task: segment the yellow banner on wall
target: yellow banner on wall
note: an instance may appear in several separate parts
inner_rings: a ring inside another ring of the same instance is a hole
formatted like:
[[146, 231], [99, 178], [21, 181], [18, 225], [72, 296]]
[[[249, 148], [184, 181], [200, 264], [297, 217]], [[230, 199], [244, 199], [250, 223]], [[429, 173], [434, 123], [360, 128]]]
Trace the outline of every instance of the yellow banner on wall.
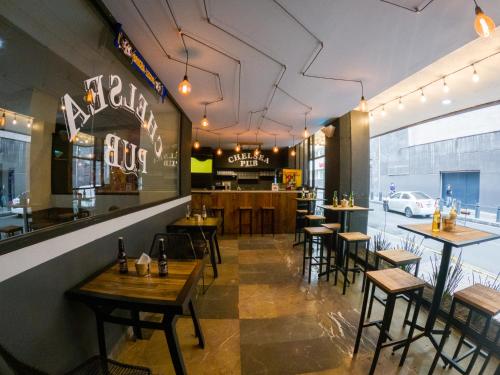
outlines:
[[284, 183], [287, 187], [293, 188], [300, 187], [302, 184], [302, 170], [298, 169], [283, 169], [283, 185]]

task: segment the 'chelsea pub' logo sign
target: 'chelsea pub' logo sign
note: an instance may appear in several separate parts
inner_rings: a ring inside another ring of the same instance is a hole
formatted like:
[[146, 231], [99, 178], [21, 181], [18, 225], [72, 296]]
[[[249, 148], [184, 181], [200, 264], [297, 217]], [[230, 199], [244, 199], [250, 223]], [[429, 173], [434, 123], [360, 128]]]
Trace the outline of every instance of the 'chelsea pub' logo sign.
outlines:
[[259, 162], [269, 165], [269, 157], [267, 157], [261, 153], [257, 156], [250, 152], [243, 152], [232, 155], [228, 157], [228, 163], [233, 164], [239, 164], [239, 167], [254, 167], [258, 166]]

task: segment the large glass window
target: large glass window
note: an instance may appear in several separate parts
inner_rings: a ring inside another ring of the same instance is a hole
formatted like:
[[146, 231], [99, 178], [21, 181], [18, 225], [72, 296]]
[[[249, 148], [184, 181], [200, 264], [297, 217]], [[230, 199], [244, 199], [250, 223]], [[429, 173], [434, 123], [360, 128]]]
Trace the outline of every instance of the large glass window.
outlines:
[[0, 16], [0, 179], [0, 227], [12, 229], [3, 233], [2, 238], [131, 207], [162, 201], [178, 196], [178, 172], [180, 113], [168, 98], [161, 99], [145, 78], [131, 68], [127, 55], [130, 45], [119, 44], [121, 51], [114, 43], [115, 37], [92, 8], [84, 2], [71, 5], [76, 17], [57, 6], [39, 14], [36, 23], [26, 22], [21, 13]]

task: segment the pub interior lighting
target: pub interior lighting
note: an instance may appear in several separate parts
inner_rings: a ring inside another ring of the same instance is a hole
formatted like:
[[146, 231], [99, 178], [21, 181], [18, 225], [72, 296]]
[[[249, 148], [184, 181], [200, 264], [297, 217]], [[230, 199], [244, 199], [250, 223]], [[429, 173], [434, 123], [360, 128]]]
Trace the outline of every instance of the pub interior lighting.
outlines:
[[241, 145], [239, 143], [238, 138], [238, 134], [237, 136], [235, 150], [235, 152], [239, 153], [241, 150]]
[[475, 83], [479, 82], [480, 78], [479, 74], [478, 74], [474, 65], [472, 65], [473, 69], [472, 81]]
[[92, 89], [90, 89], [85, 93], [84, 98], [85, 103], [89, 104], [93, 104], [94, 100], [94, 93]]
[[424, 103], [427, 101], [427, 98], [424, 93], [423, 89], [421, 89], [421, 93], [420, 100], [423, 104]]
[[260, 145], [259, 147], [257, 139], [258, 133], [256, 133], [256, 142], [257, 146], [254, 151], [254, 153], [253, 151], [254, 156], [258, 156], [260, 153]]
[[367, 108], [367, 102], [364, 96], [365, 95], [362, 95], [360, 100], [359, 107], [360, 111], [365, 112], [366, 112]]
[[305, 113], [304, 120], [304, 130], [303, 134], [304, 138], [308, 138], [309, 136], [309, 132], [307, 128], [306, 121], [307, 117], [307, 113]]
[[443, 91], [444, 93], [448, 93], [450, 90], [449, 86], [447, 85], [446, 80], [447, 79], [443, 78]]
[[476, 18], [475, 16], [474, 26], [475, 30], [479, 36], [484, 37], [489, 37], [496, 27], [494, 21], [490, 17], [486, 15], [478, 5], [476, 0], [474, 0], [475, 6], [475, 10]]
[[381, 116], [384, 117], [386, 116], [386, 112], [385, 107], [382, 107]]
[[403, 110], [404, 109], [404, 105], [402, 101], [402, 99], [400, 96], [398, 103], [398, 108], [399, 110]]
[[31, 118], [29, 121], [28, 119], [27, 127], [30, 128], [32, 127], [33, 120]]
[[17, 123], [17, 116], [18, 115], [14, 114], [14, 118], [12, 122], [15, 126]]
[[219, 137], [219, 145], [216, 151], [216, 155], [219, 156], [221, 156], [223, 152], [221, 147], [220, 146], [220, 135]]
[[275, 143], [273, 149], [273, 151], [274, 153], [278, 153], [279, 149], [276, 143], [276, 134], [275, 137]]
[[290, 155], [293, 157], [295, 157], [296, 153], [295, 147], [294, 136], [292, 136], [292, 145]]
[[204, 127], [208, 127], [209, 123], [209, 122], [207, 118], [206, 111], [207, 104], [205, 104], [204, 107], [204, 113], [203, 117], [201, 121], [201, 125]]
[[6, 123], [6, 115], [5, 111], [4, 111], [0, 119], [0, 127], [4, 127]]
[[189, 95], [191, 91], [192, 88], [187, 75], [188, 66], [189, 54], [187, 48], [185, 49], [186, 53], [185, 73], [183, 79], [180, 83], [179, 82], [178, 89], [179, 93], [185, 96]]
[[194, 143], [193, 144], [193, 148], [195, 149], [199, 149], [200, 147], [200, 142], [198, 140], [198, 129], [196, 129], [196, 138]]

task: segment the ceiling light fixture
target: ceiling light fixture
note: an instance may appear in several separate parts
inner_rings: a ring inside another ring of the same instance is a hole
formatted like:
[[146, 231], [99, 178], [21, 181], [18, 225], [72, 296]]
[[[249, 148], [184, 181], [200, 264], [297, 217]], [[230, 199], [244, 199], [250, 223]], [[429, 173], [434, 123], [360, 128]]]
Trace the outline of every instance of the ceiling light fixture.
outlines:
[[484, 37], [489, 37], [496, 27], [494, 21], [490, 17], [486, 15], [478, 5], [476, 0], [474, 0], [475, 6], [475, 10], [476, 18], [475, 16], [474, 26], [475, 30], [479, 36]]
[[219, 156], [221, 156], [223, 153], [222, 149], [220, 145], [220, 136], [219, 134], [218, 141], [218, 147], [216, 151], [216, 155]]
[[309, 137], [309, 132], [307, 128], [306, 122], [307, 118], [307, 113], [306, 111], [304, 118], [304, 130], [303, 134], [304, 138], [305, 139]]
[[472, 81], [475, 83], [479, 82], [480, 78], [479, 74], [478, 74], [474, 65], [472, 65], [473, 69]]
[[14, 118], [12, 122], [14, 126], [15, 125], [17, 124], [17, 116], [18, 115], [14, 114]]
[[29, 119], [27, 123], [27, 127], [30, 128], [32, 127], [33, 121], [32, 119]]
[[279, 149], [276, 143], [276, 135], [274, 136], [275, 140], [274, 147], [273, 146], [273, 151], [274, 153], [278, 153], [279, 151]]
[[446, 82], [445, 78], [443, 78], [443, 91], [444, 93], [448, 93], [450, 90], [450, 89]]
[[424, 103], [428, 100], [427, 99], [424, 93], [423, 89], [422, 87], [421, 92], [420, 100], [423, 104]]
[[205, 103], [204, 108], [204, 113], [203, 117], [201, 121], [201, 125], [204, 127], [208, 127], [209, 123], [209, 122], [206, 115], [206, 109], [207, 105]]
[[367, 102], [364, 96], [362, 95], [359, 103], [359, 107], [360, 111], [365, 112], [366, 112], [367, 108]]
[[254, 150], [253, 154], [257, 157], [260, 153], [260, 144], [259, 146], [258, 141], [257, 136], [258, 138], [258, 132], [256, 132], [256, 142], [255, 142], [257, 146]]
[[402, 99], [400, 96], [398, 104], [398, 108], [399, 110], [403, 110], [404, 109], [404, 105], [402, 101]]
[[185, 96], [189, 95], [191, 91], [192, 87], [188, 79], [187, 71], [188, 69], [189, 54], [187, 48], [185, 48], [186, 55], [185, 72], [183, 79], [180, 83], [179, 82], [178, 89], [179, 93]]
[[235, 152], [239, 153], [241, 151], [241, 147], [239, 143], [238, 137], [238, 133], [237, 135], [236, 144], [235, 148]]
[[292, 145], [290, 154], [293, 158], [294, 156], [295, 158], [296, 154], [294, 139], [294, 135], [292, 135]]

